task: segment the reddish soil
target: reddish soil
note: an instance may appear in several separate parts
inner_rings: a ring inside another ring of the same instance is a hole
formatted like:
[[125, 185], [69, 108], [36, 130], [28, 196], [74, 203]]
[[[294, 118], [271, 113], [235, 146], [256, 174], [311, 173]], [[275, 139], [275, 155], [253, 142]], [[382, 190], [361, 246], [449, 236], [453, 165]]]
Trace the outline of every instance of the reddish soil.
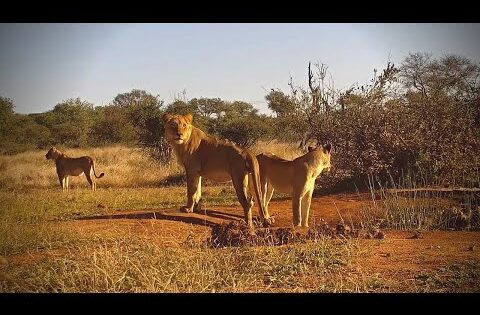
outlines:
[[[64, 223], [68, 228], [75, 229], [80, 233], [96, 233], [100, 235], [111, 235], [119, 233], [137, 234], [148, 237], [159, 244], [167, 246], [175, 246], [184, 241], [190, 233], [197, 240], [205, 240], [210, 236], [211, 228], [215, 225], [243, 219], [243, 209], [239, 206], [208, 206], [196, 213], [187, 214], [181, 213], [178, 209], [148, 210], [137, 211], [133, 210], [121, 211], [110, 215], [89, 217]], [[452, 231], [445, 231], [423, 232], [420, 238], [413, 238], [415, 233], [406, 231], [385, 231], [385, 238], [381, 240], [373, 240], [363, 239], [359, 242], [372, 249], [362, 264], [364, 267], [372, 266], [373, 270], [421, 269], [462, 261], [473, 258], [480, 259], [480, 232]], [[312, 222], [324, 219], [330, 226], [334, 226], [341, 221], [340, 215], [347, 224], [351, 222], [358, 227], [360, 207], [371, 203], [368, 194], [341, 194], [313, 198], [311, 206]], [[291, 227], [292, 213], [290, 200], [274, 200], [270, 203], [269, 211], [275, 218], [275, 227]], [[259, 214], [256, 205], [253, 210], [254, 216]], [[475, 250], [470, 250], [473, 245]]]
[[[200, 211], [188, 214], [181, 212], [177, 209], [161, 209], [123, 210], [107, 215], [84, 217], [77, 220], [63, 223], [67, 228], [76, 230], [80, 233], [97, 233], [105, 236], [120, 233], [140, 234], [160, 238], [156, 240], [168, 246], [184, 240], [191, 231], [196, 235], [208, 237], [213, 226], [228, 223], [234, 220], [243, 220], [244, 216], [242, 208], [238, 206], [204, 206]], [[324, 219], [329, 225], [334, 226], [341, 220], [340, 215], [348, 223], [358, 224], [360, 207], [369, 203], [367, 194], [363, 195], [332, 195], [313, 198], [310, 211], [312, 224]], [[269, 206], [269, 212], [275, 219], [274, 227], [290, 227], [292, 218], [291, 202], [288, 198], [283, 200], [272, 200]], [[258, 208], [254, 205], [253, 216], [258, 216]]]

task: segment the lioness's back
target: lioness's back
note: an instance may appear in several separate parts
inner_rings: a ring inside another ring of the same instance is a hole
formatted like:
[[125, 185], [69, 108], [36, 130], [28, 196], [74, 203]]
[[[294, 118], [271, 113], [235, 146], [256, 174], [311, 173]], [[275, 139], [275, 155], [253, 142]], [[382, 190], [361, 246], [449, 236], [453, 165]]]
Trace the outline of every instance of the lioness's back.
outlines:
[[259, 164], [261, 176], [265, 176], [268, 180], [275, 188], [281, 192], [286, 193], [290, 193], [293, 182], [294, 173], [293, 162], [282, 158], [270, 153], [263, 153], [256, 156]]

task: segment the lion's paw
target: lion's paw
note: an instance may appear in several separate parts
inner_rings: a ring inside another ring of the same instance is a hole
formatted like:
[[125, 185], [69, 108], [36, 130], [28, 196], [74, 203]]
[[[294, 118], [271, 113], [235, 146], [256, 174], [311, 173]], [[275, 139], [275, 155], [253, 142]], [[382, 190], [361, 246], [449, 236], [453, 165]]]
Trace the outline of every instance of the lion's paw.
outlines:
[[202, 208], [202, 203], [200, 202], [198, 203], [196, 203], [193, 208], [193, 211], [191, 212], [197, 212], [201, 211], [203, 207]]
[[184, 213], [193, 213], [193, 209], [192, 209], [188, 207], [184, 206], [180, 208], [180, 211]]
[[264, 220], [264, 227], [272, 226], [275, 222], [275, 220], [273, 216], [269, 217], [271, 218], [265, 219]]

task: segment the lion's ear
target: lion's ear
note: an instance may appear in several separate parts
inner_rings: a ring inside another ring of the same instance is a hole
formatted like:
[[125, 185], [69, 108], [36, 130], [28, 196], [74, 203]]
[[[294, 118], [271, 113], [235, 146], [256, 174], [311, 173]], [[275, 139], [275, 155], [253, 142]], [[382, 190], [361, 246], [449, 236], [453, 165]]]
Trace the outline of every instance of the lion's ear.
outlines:
[[190, 113], [184, 116], [184, 118], [190, 123], [192, 123], [193, 119], [192, 113], [191, 115]]
[[330, 153], [332, 147], [330, 143], [327, 144], [323, 146], [323, 147], [326, 152], [326, 153]]
[[166, 113], [162, 115], [162, 119], [164, 122], [168, 122], [173, 116], [173, 115]]

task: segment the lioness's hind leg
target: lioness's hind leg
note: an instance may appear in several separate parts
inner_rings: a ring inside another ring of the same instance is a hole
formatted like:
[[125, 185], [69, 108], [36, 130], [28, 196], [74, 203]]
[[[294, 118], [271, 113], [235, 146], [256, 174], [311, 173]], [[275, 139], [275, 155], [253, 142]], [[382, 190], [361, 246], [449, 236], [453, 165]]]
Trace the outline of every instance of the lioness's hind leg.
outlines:
[[246, 197], [247, 195], [247, 200], [250, 205], [250, 207], [253, 207], [254, 203], [254, 194], [249, 193], [249, 192], [251, 189], [251, 187], [249, 185], [249, 180], [250, 175], [246, 176], [243, 182], [244, 193]]
[[249, 174], [248, 177], [247, 184], [250, 197], [249, 196], [249, 201], [252, 207], [253, 207], [254, 203], [255, 202], [253, 201], [258, 202], [260, 201], [256, 200], [255, 190], [253, 184], [253, 178], [251, 174]]
[[[251, 196], [252, 194], [254, 200], [258, 203], [260, 217], [263, 222], [264, 226], [269, 226], [275, 223], [274, 217], [269, 214], [267, 206], [265, 207], [267, 195], [267, 179], [260, 174], [259, 177], [259, 187], [258, 185], [259, 192], [259, 196], [260, 200], [258, 200], [255, 192], [254, 175], [253, 173], [250, 173], [248, 177], [250, 182], [248, 183], [250, 190]], [[253, 202], [252, 205], [253, 207]], [[263, 207], [263, 212], [262, 210]]]
[[85, 175], [87, 180], [91, 187], [94, 192], [96, 188], [95, 186], [95, 183], [91, 175], [91, 171], [89, 172], [85, 172]]
[[269, 213], [268, 210], [269, 203], [273, 195], [274, 191], [274, 189], [272, 185], [267, 183], [266, 185], [265, 198], [264, 205], [266, 214], [267, 213]]
[[92, 181], [93, 185], [92, 189], [94, 190], [92, 191], [96, 191], [96, 181], [93, 166], [91, 169], [90, 177]]

